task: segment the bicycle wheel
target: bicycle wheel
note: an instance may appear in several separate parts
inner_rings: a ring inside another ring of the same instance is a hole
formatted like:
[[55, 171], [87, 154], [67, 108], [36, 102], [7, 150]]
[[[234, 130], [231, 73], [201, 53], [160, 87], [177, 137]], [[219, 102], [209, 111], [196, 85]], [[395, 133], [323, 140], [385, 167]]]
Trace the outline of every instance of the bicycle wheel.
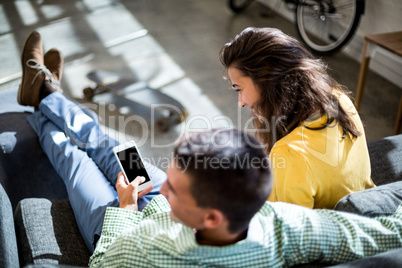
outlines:
[[301, 0], [296, 9], [296, 23], [299, 35], [305, 44], [312, 50], [321, 54], [329, 54], [340, 50], [352, 37], [359, 23], [361, 15], [364, 13], [364, 0]]
[[241, 12], [251, 4], [254, 0], [229, 0], [228, 3], [230, 8], [233, 12], [237, 13]]

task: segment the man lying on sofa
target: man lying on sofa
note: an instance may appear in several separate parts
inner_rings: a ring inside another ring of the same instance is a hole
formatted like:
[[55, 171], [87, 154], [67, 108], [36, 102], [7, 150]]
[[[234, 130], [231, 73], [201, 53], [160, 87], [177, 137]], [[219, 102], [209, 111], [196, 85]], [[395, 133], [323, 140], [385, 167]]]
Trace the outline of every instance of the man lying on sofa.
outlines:
[[77, 105], [56, 90], [62, 74], [62, 58], [59, 50], [53, 49], [43, 55], [40, 35], [35, 31], [27, 39], [22, 55], [23, 76], [18, 95], [18, 102], [23, 105], [36, 106], [36, 111], [28, 120], [39, 137], [42, 148], [66, 185], [72, 207], [82, 235], [93, 255], [90, 260], [90, 266], [120, 267], [125, 266], [148, 267], [152, 266], [167, 267], [214, 266], [229, 267], [277, 267], [317, 261], [332, 263], [344, 262], [375, 254], [402, 246], [402, 207], [393, 216], [371, 219], [351, 214], [325, 210], [313, 210], [289, 204], [264, 202], [270, 194], [272, 179], [267, 158], [255, 139], [238, 130], [212, 130], [189, 134], [179, 142], [174, 151], [174, 158], [166, 174], [154, 167], [149, 167], [155, 188], [138, 192], [138, 186], [143, 178], [137, 177], [131, 184], [126, 183], [112, 151], [117, 142], [102, 133], [96, 121]]

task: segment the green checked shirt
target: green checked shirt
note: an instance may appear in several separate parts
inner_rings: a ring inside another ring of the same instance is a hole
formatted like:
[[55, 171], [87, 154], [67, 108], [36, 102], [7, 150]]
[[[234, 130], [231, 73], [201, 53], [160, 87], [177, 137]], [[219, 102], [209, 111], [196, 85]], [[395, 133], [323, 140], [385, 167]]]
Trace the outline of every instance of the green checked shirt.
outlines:
[[90, 260], [90, 267], [218, 267], [286, 267], [301, 263], [308, 263], [314, 261], [333, 263], [345, 262], [371, 255], [402, 246], [402, 207], [398, 208], [394, 215], [387, 217], [379, 217], [372, 219], [351, 214], [337, 212], [329, 210], [313, 210], [290, 204], [267, 202], [250, 222], [247, 238], [232, 245], [220, 247], [197, 245], [193, 229], [171, 220], [169, 215], [170, 207], [166, 199], [162, 196], [157, 196], [140, 212], [116, 208], [107, 208], [102, 233], [94, 253]]

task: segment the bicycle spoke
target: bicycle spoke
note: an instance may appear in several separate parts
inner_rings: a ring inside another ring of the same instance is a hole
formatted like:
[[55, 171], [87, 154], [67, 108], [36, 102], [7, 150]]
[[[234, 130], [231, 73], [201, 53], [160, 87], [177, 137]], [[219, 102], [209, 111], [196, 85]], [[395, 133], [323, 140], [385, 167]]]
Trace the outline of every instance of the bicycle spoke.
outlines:
[[354, 7], [354, 3], [349, 1], [345, 1], [347, 2], [343, 4], [337, 2], [337, 4], [336, 5], [332, 5], [337, 9], [335, 10], [342, 9], [353, 9]]
[[342, 14], [328, 13], [326, 13], [323, 15], [327, 18], [334, 19], [343, 19], [346, 17]]
[[342, 1], [338, 0], [316, 1], [305, 1], [297, 7], [297, 20], [296, 20], [300, 36], [307, 45], [314, 50], [319, 51], [331, 51], [344, 44], [350, 39], [357, 24], [360, 14], [356, 18], [357, 9], [356, 4], [356, 0], [348, 0]]

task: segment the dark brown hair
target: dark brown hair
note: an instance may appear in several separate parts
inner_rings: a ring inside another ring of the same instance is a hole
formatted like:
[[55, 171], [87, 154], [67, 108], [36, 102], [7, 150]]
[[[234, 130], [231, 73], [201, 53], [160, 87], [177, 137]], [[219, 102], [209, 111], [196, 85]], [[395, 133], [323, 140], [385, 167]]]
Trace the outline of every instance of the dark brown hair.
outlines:
[[326, 124], [316, 129], [322, 129], [337, 121], [343, 129], [343, 139], [348, 133], [354, 138], [361, 135], [352, 120], [341, 106], [334, 92], [336, 90], [346, 95], [344, 88], [326, 73], [326, 66], [321, 60], [317, 59], [296, 40], [277, 29], [269, 28], [257, 28], [251, 27], [244, 30], [229, 43], [225, 44], [220, 52], [220, 59], [225, 68], [233, 67], [239, 70], [243, 75], [251, 78], [260, 94], [260, 99], [256, 105], [257, 110], [266, 119], [261, 122], [255, 117], [253, 123], [257, 129], [267, 129], [271, 131], [262, 131], [257, 134], [259, 138], [267, 147], [269, 153], [275, 142], [288, 134], [317, 111], [327, 116]]
[[261, 144], [254, 138], [245, 133], [235, 129], [220, 129], [193, 133], [189, 136], [180, 140], [174, 151], [174, 157], [178, 168], [190, 176], [190, 192], [200, 207], [217, 209], [225, 215], [229, 222], [229, 232], [238, 233], [247, 229], [251, 219], [261, 208], [269, 196], [272, 185], [272, 174], [269, 165], [269, 160], [262, 146], [256, 146]]

